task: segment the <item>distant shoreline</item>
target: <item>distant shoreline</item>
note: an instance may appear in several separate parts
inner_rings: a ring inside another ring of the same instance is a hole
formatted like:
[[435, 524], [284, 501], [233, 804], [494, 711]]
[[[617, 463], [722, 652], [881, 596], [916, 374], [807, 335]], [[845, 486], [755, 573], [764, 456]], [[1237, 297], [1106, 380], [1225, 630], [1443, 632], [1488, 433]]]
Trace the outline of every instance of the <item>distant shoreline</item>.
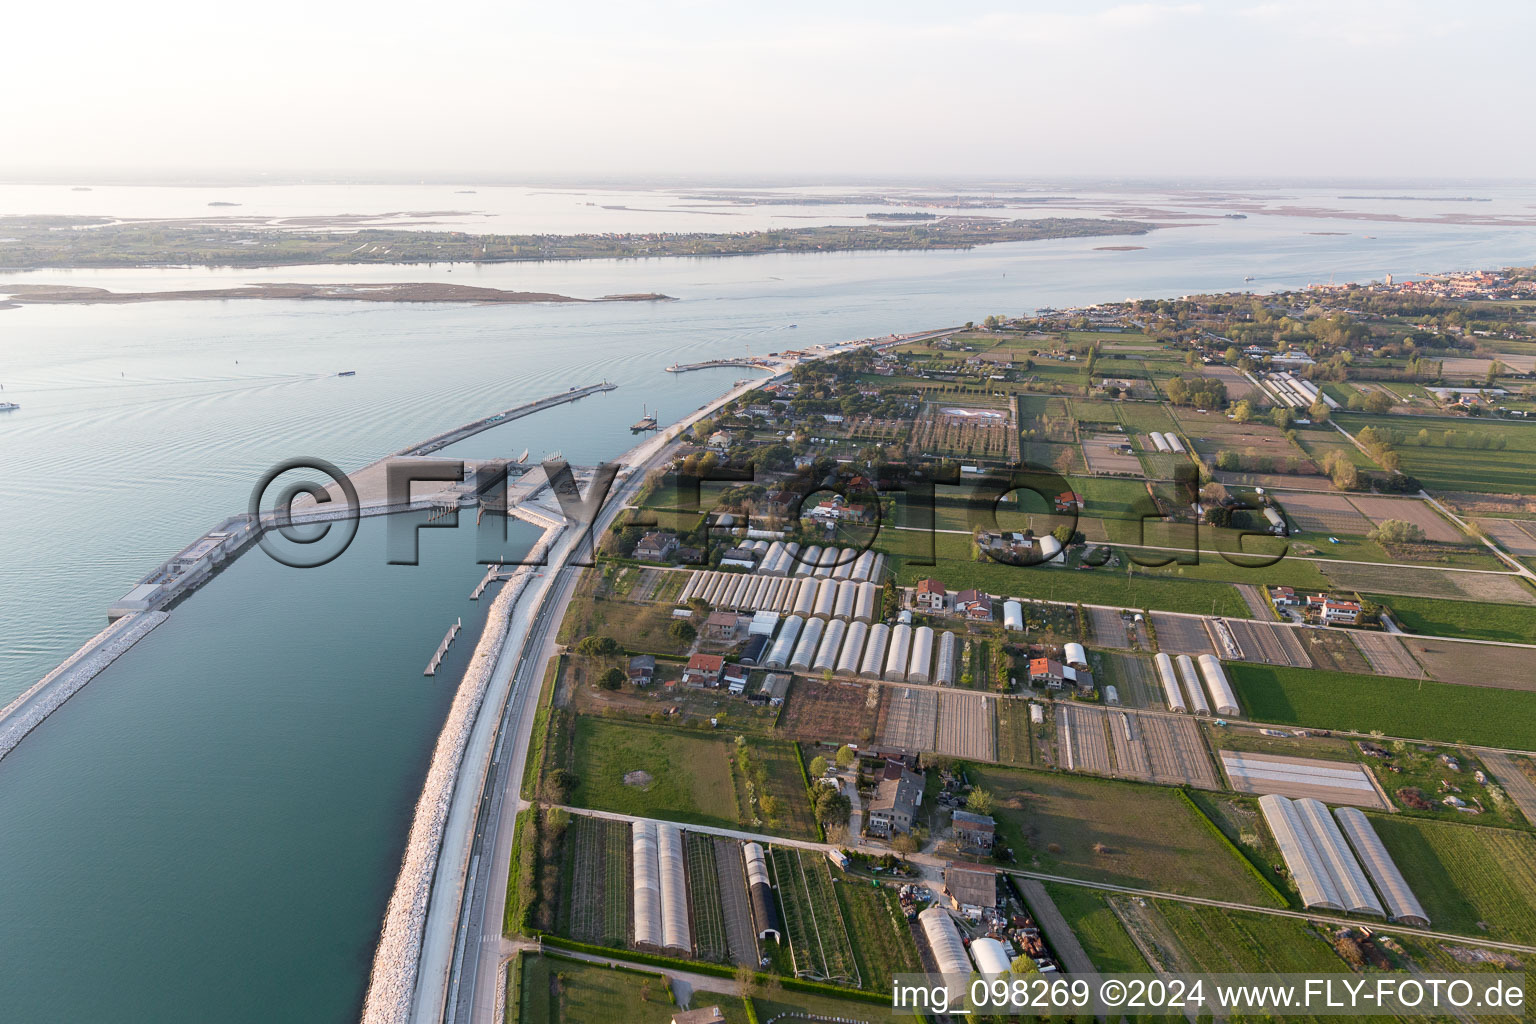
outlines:
[[510, 291], [494, 288], [434, 282], [407, 283], [317, 284], [255, 284], [224, 288], [131, 292], [114, 292], [103, 288], [63, 285], [0, 285], [0, 310], [24, 305], [119, 304], [161, 301], [230, 300], [270, 299], [412, 303], [506, 304], [676, 301], [674, 297], [656, 293], [630, 293], [584, 299], [552, 293]]

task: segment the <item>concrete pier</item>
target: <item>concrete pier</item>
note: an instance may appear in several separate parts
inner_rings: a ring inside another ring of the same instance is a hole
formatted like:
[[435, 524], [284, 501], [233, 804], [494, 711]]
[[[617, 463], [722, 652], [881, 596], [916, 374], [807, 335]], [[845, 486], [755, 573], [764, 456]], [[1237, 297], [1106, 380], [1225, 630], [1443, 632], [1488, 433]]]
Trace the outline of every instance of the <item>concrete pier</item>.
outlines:
[[425, 456], [473, 435], [519, 418], [562, 404], [578, 400], [593, 394], [617, 389], [617, 385], [605, 382], [576, 388], [509, 409], [499, 413], [450, 430], [394, 454], [398, 456]]
[[463, 621], [460, 617], [449, 629], [428, 664], [423, 674], [429, 677], [434, 676], [453, 641], [461, 630]]

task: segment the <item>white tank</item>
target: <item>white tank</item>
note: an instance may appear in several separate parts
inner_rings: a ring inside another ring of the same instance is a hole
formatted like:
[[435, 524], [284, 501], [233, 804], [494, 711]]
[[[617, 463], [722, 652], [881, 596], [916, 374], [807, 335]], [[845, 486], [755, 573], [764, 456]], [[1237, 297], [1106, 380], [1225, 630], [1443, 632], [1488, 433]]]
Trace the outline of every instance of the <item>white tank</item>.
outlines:
[[800, 635], [804, 622], [800, 616], [791, 615], [785, 618], [777, 637], [771, 645], [767, 656], [762, 663], [769, 668], [782, 668], [788, 665]]
[[932, 677], [930, 672], [934, 643], [934, 630], [927, 626], [921, 626], [913, 631], [909, 664], [906, 678], [909, 682], [923, 684], [930, 682]]
[[879, 678], [884, 667], [886, 651], [889, 644], [891, 628], [882, 622], [871, 625], [864, 653], [860, 663], [859, 675], [868, 678]]
[[809, 670], [814, 661], [817, 650], [824, 632], [826, 619], [812, 618], [805, 622], [789, 663], [790, 669], [803, 672]]
[[891, 631], [890, 648], [887, 654], [885, 668], [882, 678], [887, 681], [905, 681], [910, 656], [912, 640], [912, 629], [910, 625], [899, 624]]
[[941, 685], [951, 686], [955, 684], [956, 678], [955, 666], [958, 649], [958, 639], [955, 633], [951, 631], [944, 631], [939, 638], [938, 651], [938, 659], [935, 675], [935, 682]]
[[837, 593], [837, 581], [830, 578], [822, 578], [819, 583], [813, 610], [813, 614], [819, 617], [828, 618], [832, 616], [835, 608]]
[[1066, 664], [1078, 669], [1086, 669], [1089, 664], [1084, 646], [1080, 643], [1074, 642], [1067, 642], [1063, 648], [1063, 657]]
[[1003, 621], [1005, 630], [1024, 631], [1024, 621], [1022, 605], [1018, 600], [1008, 600], [1003, 603]]
[[1165, 698], [1171, 711], [1183, 713], [1187, 711], [1187, 705], [1179, 684], [1172, 658], [1166, 653], [1159, 652], [1154, 659], [1155, 666], [1164, 690]]
[[855, 603], [854, 618], [868, 622], [872, 622], [877, 618], [881, 603], [880, 598], [880, 589], [876, 584], [869, 582], [860, 582], [858, 586], [858, 592]]
[[842, 676], [852, 676], [858, 673], [863, 648], [869, 632], [869, 624], [853, 620], [848, 626], [842, 649], [839, 655], [835, 669], [836, 674]]
[[834, 617], [842, 619], [852, 619], [858, 592], [858, 584], [849, 579], [845, 579], [837, 582], [836, 600], [833, 612]]
[[1188, 706], [1195, 715], [1210, 715], [1210, 707], [1192, 657], [1187, 654], [1180, 654], [1174, 659], [1188, 700]]
[[821, 641], [812, 664], [813, 671], [820, 672], [831, 671], [835, 669], [839, 652], [846, 633], [847, 625], [845, 620], [833, 619], [828, 621]]

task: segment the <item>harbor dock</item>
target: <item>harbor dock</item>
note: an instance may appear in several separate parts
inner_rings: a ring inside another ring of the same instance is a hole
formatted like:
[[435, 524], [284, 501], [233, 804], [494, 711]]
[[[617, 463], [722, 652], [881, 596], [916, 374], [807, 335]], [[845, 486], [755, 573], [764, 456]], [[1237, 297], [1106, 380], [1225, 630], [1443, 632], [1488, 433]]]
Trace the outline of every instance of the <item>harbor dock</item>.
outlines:
[[396, 456], [424, 456], [491, 428], [555, 406], [575, 401], [593, 394], [617, 389], [617, 385], [606, 381], [596, 384], [573, 388], [567, 391], [530, 402], [455, 428], [395, 453]]
[[459, 618], [448, 630], [428, 664], [423, 674], [429, 677], [434, 676], [449, 648], [452, 643], [462, 629], [462, 618]]

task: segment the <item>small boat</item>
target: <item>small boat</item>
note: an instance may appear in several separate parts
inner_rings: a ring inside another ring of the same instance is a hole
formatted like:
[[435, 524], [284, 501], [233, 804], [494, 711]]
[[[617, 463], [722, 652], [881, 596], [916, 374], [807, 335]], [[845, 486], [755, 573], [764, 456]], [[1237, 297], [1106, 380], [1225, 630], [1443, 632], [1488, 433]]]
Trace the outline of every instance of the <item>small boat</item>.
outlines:
[[1256, 279], [1250, 275], [1244, 278], [1244, 282], [1250, 282]]
[[355, 370], [347, 370], [345, 371], [341, 371], [337, 373], [337, 377], [348, 377], [357, 375]]
[[789, 327], [790, 329], [794, 329], [798, 327], [798, 324], [790, 324]]
[[0, 411], [12, 411], [20, 408], [19, 404], [7, 401], [5, 402], [0, 402]]

